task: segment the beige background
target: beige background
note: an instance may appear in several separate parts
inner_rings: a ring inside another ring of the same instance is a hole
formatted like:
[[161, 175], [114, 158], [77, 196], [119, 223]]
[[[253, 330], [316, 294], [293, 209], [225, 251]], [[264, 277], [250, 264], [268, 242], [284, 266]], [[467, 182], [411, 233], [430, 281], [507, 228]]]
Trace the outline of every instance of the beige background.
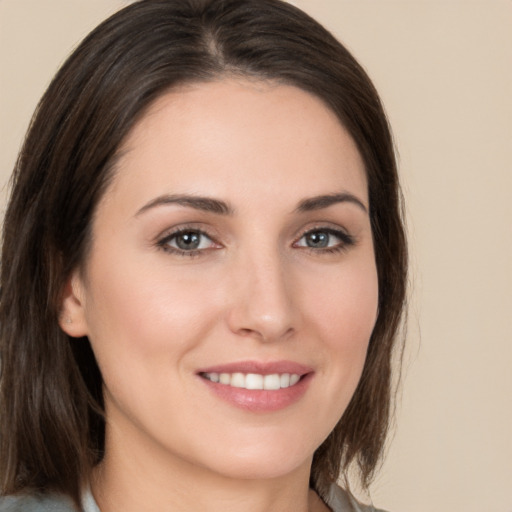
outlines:
[[[512, 98], [512, 1], [487, 0], [477, 1], [379, 0], [298, 0], [294, 1], [330, 28], [368, 69], [384, 99], [396, 135], [408, 207], [413, 266], [413, 285], [404, 388], [395, 438], [381, 472], [372, 489], [374, 503], [393, 512], [512, 512], [512, 200]], [[0, 183], [6, 183], [32, 111], [55, 70], [78, 41], [104, 17], [128, 2], [119, 0], [0, 0]]]

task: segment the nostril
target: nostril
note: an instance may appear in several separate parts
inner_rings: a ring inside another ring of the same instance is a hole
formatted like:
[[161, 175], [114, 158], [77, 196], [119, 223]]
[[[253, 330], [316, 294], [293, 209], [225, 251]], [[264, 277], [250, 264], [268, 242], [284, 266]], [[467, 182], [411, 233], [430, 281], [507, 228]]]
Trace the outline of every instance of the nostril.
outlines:
[[266, 280], [260, 277], [256, 279], [253, 274], [253, 279], [241, 280], [236, 288], [236, 292], [231, 294], [226, 318], [231, 331], [242, 337], [251, 337], [264, 341], [276, 341], [290, 336], [295, 330], [298, 319], [298, 312], [294, 304], [289, 290], [278, 276], [267, 276]]
[[263, 327], [259, 328], [242, 328], [238, 329], [237, 334], [243, 337], [250, 337], [259, 339], [262, 341], [267, 342], [280, 341], [278, 340], [288, 339], [293, 334], [294, 330], [292, 327], [282, 329], [276, 328], [272, 329]]

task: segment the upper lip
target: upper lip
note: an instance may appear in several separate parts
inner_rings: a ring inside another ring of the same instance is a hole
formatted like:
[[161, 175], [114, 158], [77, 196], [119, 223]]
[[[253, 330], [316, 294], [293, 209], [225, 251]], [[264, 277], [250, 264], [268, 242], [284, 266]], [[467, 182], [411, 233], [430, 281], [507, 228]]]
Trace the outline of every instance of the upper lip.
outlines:
[[251, 373], [264, 375], [277, 374], [283, 374], [287, 373], [302, 376], [313, 371], [311, 367], [292, 361], [282, 360], [280, 361], [271, 361], [267, 362], [253, 361], [242, 361], [216, 365], [200, 369], [197, 373], [242, 373], [247, 374]]

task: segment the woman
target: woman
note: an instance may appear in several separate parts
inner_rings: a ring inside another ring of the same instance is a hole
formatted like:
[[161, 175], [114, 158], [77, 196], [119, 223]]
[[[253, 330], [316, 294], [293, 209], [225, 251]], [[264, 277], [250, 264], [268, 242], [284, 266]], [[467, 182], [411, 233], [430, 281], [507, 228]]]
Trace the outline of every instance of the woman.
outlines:
[[389, 418], [392, 352], [404, 303], [406, 255], [398, 182], [391, 136], [377, 93], [355, 59], [324, 29], [297, 8], [275, 0], [148, 0], [130, 5], [93, 30], [62, 67], [41, 100], [14, 172], [12, 193], [4, 224], [1, 284], [1, 484], [4, 497], [0, 510], [162, 510], [333, 511], [367, 510], [335, 483], [355, 463], [367, 487], [381, 455]]

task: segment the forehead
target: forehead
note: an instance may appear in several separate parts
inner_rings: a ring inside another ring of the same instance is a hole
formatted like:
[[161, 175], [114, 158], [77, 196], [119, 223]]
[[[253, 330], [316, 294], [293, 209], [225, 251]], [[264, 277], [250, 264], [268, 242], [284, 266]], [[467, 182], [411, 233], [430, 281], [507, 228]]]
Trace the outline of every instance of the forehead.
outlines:
[[131, 188], [139, 196], [150, 196], [163, 191], [156, 188], [168, 188], [167, 192], [241, 196], [241, 192], [264, 195], [275, 195], [275, 190], [288, 191], [312, 195], [346, 190], [357, 193], [367, 202], [366, 179], [363, 162], [354, 142], [335, 114], [317, 97], [296, 87], [274, 83], [236, 80], [223, 80], [215, 82], [195, 84], [176, 89], [160, 97], [148, 110], [135, 126], [124, 142], [112, 186], [113, 192]]

